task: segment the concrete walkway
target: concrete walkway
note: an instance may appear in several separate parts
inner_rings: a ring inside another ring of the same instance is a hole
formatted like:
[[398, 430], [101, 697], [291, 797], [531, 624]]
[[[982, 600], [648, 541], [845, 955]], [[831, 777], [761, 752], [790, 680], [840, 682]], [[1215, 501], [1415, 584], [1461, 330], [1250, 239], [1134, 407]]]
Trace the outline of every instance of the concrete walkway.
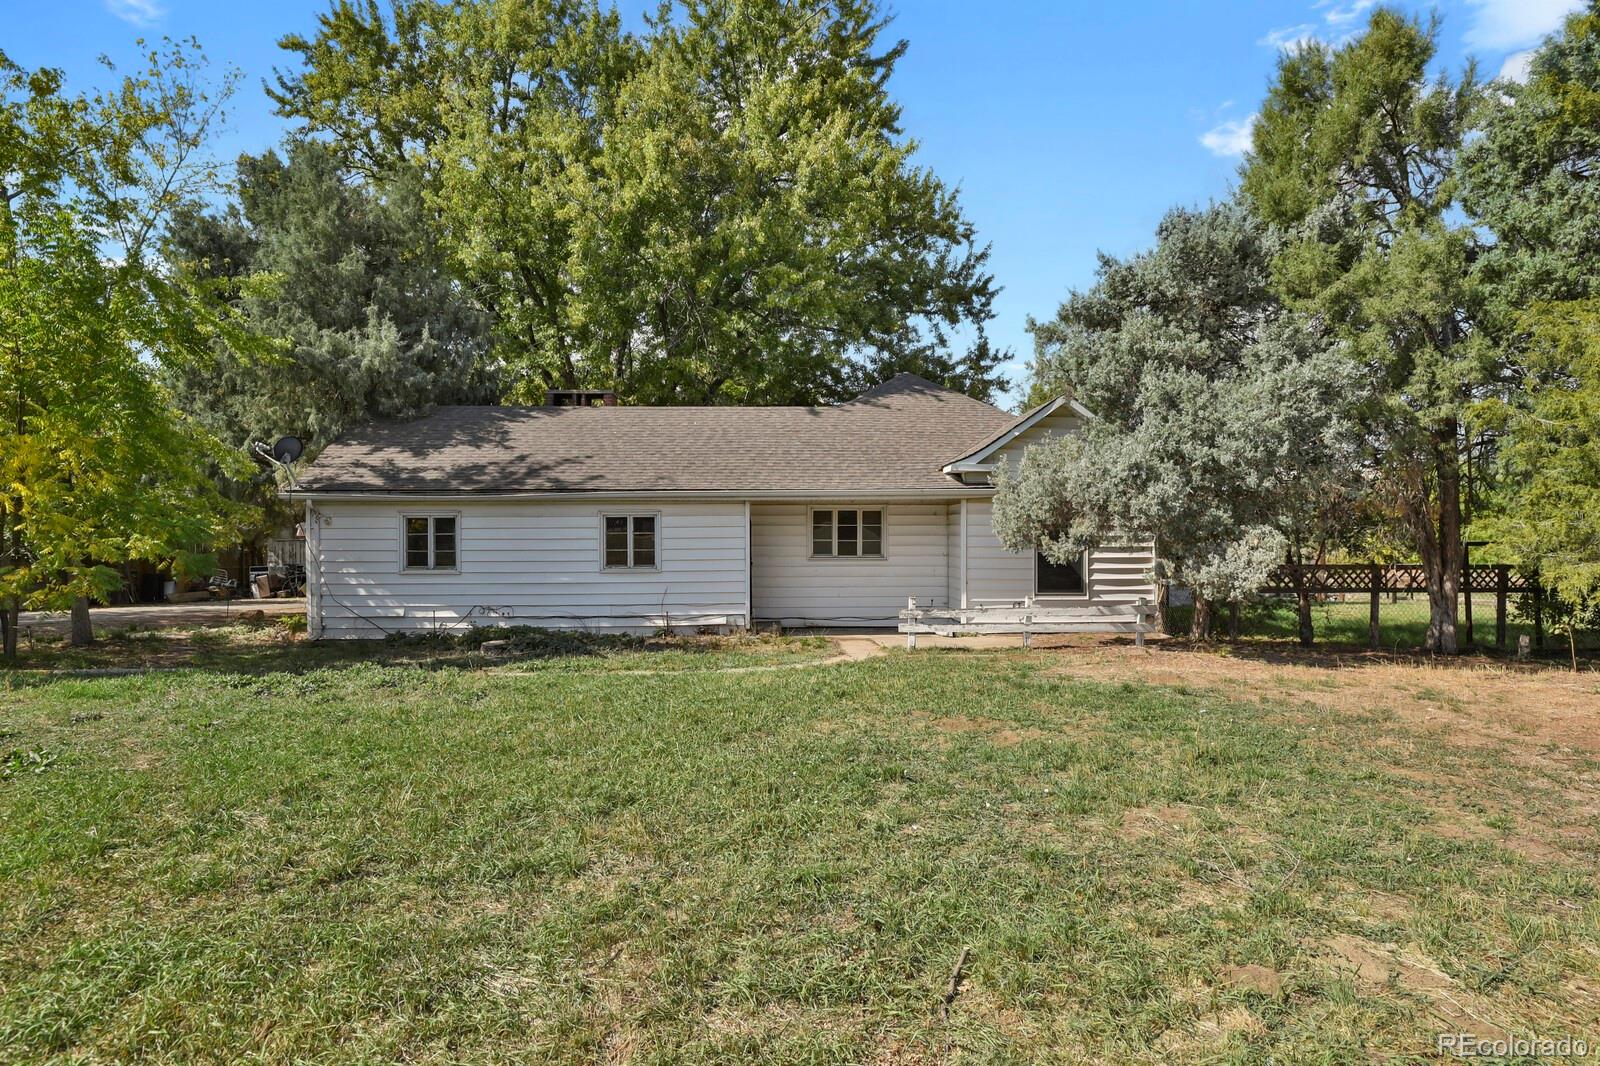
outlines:
[[[124, 629], [135, 626], [143, 628], [185, 628], [226, 625], [238, 621], [241, 615], [260, 611], [268, 618], [306, 612], [305, 599], [238, 599], [226, 602], [103, 606], [91, 608], [91, 619], [96, 631]], [[70, 621], [68, 612], [23, 611], [19, 623], [23, 632], [64, 635], [69, 631]]]

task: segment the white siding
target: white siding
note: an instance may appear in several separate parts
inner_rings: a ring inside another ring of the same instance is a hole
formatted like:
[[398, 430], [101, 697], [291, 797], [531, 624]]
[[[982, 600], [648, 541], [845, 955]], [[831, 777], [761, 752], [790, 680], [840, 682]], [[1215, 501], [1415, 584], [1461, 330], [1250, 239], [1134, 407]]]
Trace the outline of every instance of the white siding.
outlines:
[[1034, 578], [1033, 558], [1031, 553], [1011, 553], [1002, 546], [995, 535], [992, 524], [992, 503], [986, 499], [969, 501], [967, 512], [967, 585], [969, 606], [977, 607], [998, 603], [1020, 602], [1033, 594]]
[[[969, 604], [974, 606], [1017, 603], [1035, 594], [1035, 574], [1033, 553], [1009, 553], [997, 540], [992, 527], [992, 504], [987, 500], [972, 500], [968, 506], [968, 568], [967, 581]], [[1113, 546], [1098, 547], [1089, 553], [1085, 597], [1051, 598], [1052, 605], [1109, 608], [1144, 600], [1154, 603], [1156, 589], [1148, 576], [1155, 562], [1150, 545]]]
[[[315, 506], [321, 517], [308, 541], [313, 592], [307, 608], [317, 614], [318, 634], [329, 637], [370, 637], [460, 623], [537, 625], [562, 628], [649, 631], [663, 627], [738, 626], [746, 623], [747, 575], [745, 509], [743, 502], [628, 501], [469, 501], [408, 505], [398, 502], [321, 502]], [[400, 526], [403, 513], [459, 513], [459, 573], [402, 571]], [[622, 512], [658, 512], [658, 570], [603, 570], [601, 555], [601, 515]]]
[[885, 511], [885, 557], [881, 559], [814, 559], [810, 557], [809, 506], [804, 503], [753, 503], [752, 508], [753, 602], [756, 620], [779, 621], [789, 625], [895, 626], [909, 595], [930, 606], [948, 606], [950, 532], [948, 502], [888, 504], [870, 499], [822, 506], [882, 506]]

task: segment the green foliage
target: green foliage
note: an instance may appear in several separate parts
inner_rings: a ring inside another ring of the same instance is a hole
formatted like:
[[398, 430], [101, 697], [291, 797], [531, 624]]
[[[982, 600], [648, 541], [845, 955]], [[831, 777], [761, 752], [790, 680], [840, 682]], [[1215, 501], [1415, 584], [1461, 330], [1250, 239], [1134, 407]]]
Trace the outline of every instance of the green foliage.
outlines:
[[175, 47], [149, 54], [149, 71], [124, 79], [117, 90], [97, 97], [67, 97], [57, 71], [25, 72], [0, 55], [0, 395], [0, 550], [0, 595], [6, 603], [5, 651], [15, 654], [15, 611], [22, 602], [60, 607], [76, 597], [104, 598], [115, 586], [115, 571], [104, 565], [138, 559], [168, 563], [183, 552], [228, 537], [248, 515], [218, 495], [207, 473], [210, 464], [236, 468], [240, 458], [174, 409], [158, 373], [200, 358], [229, 327], [188, 286], [151, 265], [148, 253], [178, 199], [208, 187], [212, 170], [198, 155], [221, 110], [198, 79], [198, 53]]
[[1373, 496], [1406, 529], [1426, 569], [1435, 610], [1431, 647], [1455, 652], [1456, 588], [1461, 562], [1461, 455], [1487, 427], [1472, 423], [1476, 408], [1505, 387], [1496, 349], [1471, 342], [1479, 299], [1471, 269], [1478, 237], [1454, 212], [1458, 187], [1457, 155], [1487, 97], [1470, 64], [1458, 80], [1431, 74], [1437, 24], [1425, 25], [1380, 7], [1361, 36], [1336, 50], [1316, 43], [1284, 55], [1261, 115], [1242, 177], [1242, 193], [1267, 222], [1283, 228], [1287, 242], [1273, 264], [1274, 283], [1290, 306], [1319, 317], [1344, 341], [1373, 390], [1362, 420]]
[[487, 359], [489, 327], [450, 275], [433, 240], [414, 176], [408, 174], [383, 182], [353, 182], [330, 148], [314, 142], [292, 142], [284, 159], [273, 152], [238, 160], [235, 204], [219, 215], [189, 205], [177, 216], [167, 245], [168, 258], [187, 274], [205, 279], [254, 336], [272, 343], [269, 354], [220, 346], [213, 359], [176, 368], [170, 379], [182, 406], [239, 447], [291, 433], [306, 440], [314, 453], [342, 430], [368, 420], [411, 416], [431, 403], [493, 402], [499, 391]]
[[[550, 385], [610, 387], [641, 402], [810, 402], [842, 397], [900, 370], [912, 370], [983, 397], [995, 391], [1000, 359], [983, 334], [996, 289], [954, 192], [912, 161], [916, 143], [904, 137], [886, 85], [905, 44], [879, 45], [883, 22], [871, 1], [690, 0], [661, 8], [640, 38], [622, 32], [617, 16], [586, 0], [480, 0], [456, 5], [400, 0], [388, 8], [339, 2], [322, 19], [316, 36], [282, 41], [304, 64], [273, 90], [281, 113], [323, 136], [372, 181], [414, 173], [443, 245], [472, 298], [492, 316], [510, 398], [527, 401]], [[957, 335], [972, 342], [960, 357], [947, 352]]]
[[995, 502], [995, 528], [1003, 543], [1017, 551], [1036, 545], [1051, 558], [1069, 559], [1085, 548], [1131, 535], [1154, 539], [1167, 574], [1207, 600], [1244, 599], [1262, 584], [1273, 565], [1328, 536], [1355, 487], [1351, 411], [1363, 392], [1344, 352], [1329, 343], [1310, 319], [1283, 311], [1269, 289], [1272, 241], [1266, 229], [1238, 204], [1222, 204], [1203, 212], [1174, 211], [1163, 221], [1154, 250], [1126, 261], [1103, 258], [1096, 286], [1068, 298], [1052, 322], [1032, 324], [1037, 350], [1035, 373], [1045, 389], [1078, 396], [1097, 416], [1078, 433], [1030, 448], [1015, 471], [1001, 468]]
[[1508, 101], [1487, 119], [1482, 136], [1463, 153], [1464, 203], [1497, 238], [1477, 266], [1490, 311], [1486, 318], [1488, 340], [1513, 359], [1525, 388], [1509, 397], [1499, 414], [1505, 438], [1500, 454], [1505, 484], [1497, 513], [1484, 526], [1502, 552], [1536, 570], [1557, 598], [1552, 611], [1559, 620], [1581, 625], [1600, 623], [1600, 269], [1599, 194], [1594, 185], [1600, 150], [1600, 5], [1592, 4], [1534, 55], [1528, 84], [1504, 86]]

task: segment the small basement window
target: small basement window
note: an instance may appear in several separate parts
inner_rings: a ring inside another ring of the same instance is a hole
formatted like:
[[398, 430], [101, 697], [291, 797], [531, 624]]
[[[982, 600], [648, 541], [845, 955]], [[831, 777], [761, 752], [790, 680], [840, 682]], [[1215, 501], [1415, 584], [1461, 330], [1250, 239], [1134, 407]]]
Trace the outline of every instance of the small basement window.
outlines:
[[404, 538], [404, 569], [409, 570], [456, 570], [458, 558], [457, 515], [408, 515], [403, 518]]
[[813, 509], [811, 513], [811, 556], [818, 558], [883, 558], [884, 511], [880, 508], [838, 508], [834, 509]]
[[652, 514], [604, 515], [604, 569], [655, 569], [657, 565], [657, 516]]
[[1082, 595], [1086, 592], [1084, 579], [1086, 554], [1080, 556], [1075, 561], [1061, 564], [1053, 563], [1040, 552], [1036, 552], [1036, 596], [1065, 595]]

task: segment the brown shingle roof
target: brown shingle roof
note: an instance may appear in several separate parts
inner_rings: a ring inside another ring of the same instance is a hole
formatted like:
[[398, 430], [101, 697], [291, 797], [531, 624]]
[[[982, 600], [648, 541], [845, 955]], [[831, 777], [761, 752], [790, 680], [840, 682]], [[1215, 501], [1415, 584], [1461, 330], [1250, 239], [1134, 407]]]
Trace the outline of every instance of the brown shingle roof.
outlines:
[[940, 469], [954, 455], [1012, 423], [1013, 415], [910, 374], [901, 374], [846, 404], [828, 407], [440, 407], [413, 421], [375, 424], [348, 433], [328, 446], [298, 481], [297, 493], [507, 494], [581, 492], [806, 494], [950, 492], [960, 486]]

